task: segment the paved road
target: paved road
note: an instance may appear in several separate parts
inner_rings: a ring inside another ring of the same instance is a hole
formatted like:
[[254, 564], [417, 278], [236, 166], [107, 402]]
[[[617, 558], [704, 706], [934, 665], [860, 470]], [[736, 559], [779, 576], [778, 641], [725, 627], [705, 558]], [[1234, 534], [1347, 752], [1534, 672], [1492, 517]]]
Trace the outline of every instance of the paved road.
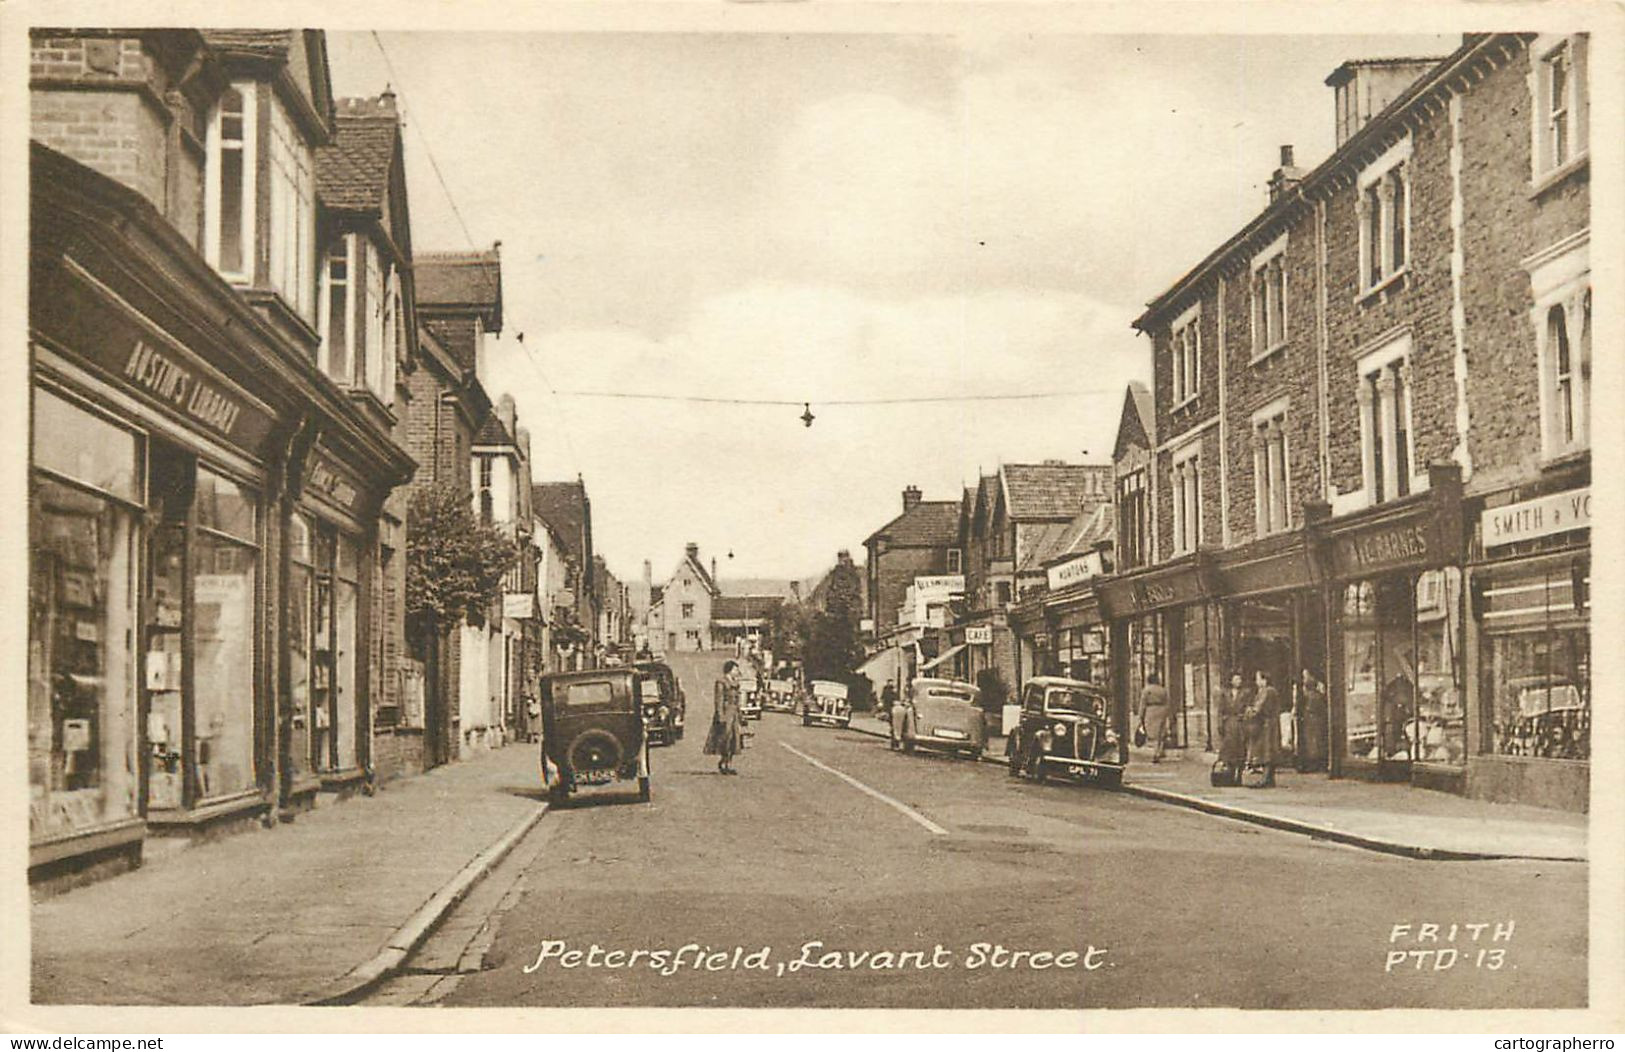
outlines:
[[[380, 998], [454, 1005], [1055, 1008], [1224, 1005], [1257, 1008], [1581, 1006], [1586, 999], [1586, 868], [1575, 864], [1422, 862], [1379, 856], [1100, 791], [1012, 782], [997, 765], [891, 753], [883, 741], [845, 730], [804, 728], [791, 715], [767, 714], [733, 777], [720, 776], [701, 749], [717, 657], [681, 662], [691, 704], [691, 732], [683, 743], [656, 751], [654, 801], [593, 797], [546, 816], [529, 844], [452, 925], [459, 945], [438, 959], [481, 969], [452, 980], [423, 974], [381, 991]], [[1394, 924], [1458, 926], [1455, 943], [1389, 942]], [[687, 946], [680, 968], [665, 976], [629, 954]], [[1434, 955], [1388, 966], [1390, 951], [1456, 949], [1453, 966], [1436, 971]], [[559, 953], [594, 946], [625, 954], [564, 967]], [[1468, 924], [1512, 924], [1511, 939], [1492, 943], [1493, 927], [1471, 942]], [[483, 923], [483, 960], [463, 947]], [[995, 958], [992, 946], [1049, 957]], [[718, 953], [711, 970], [692, 966], [701, 952]]]

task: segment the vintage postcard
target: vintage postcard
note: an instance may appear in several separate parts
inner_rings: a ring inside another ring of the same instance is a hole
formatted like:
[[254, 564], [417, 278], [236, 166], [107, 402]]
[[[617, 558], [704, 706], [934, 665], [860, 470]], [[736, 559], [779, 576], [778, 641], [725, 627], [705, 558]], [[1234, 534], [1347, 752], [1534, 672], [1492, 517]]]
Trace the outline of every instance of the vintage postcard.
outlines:
[[7, 646], [21, 687], [3, 776], [10, 913], [0, 1025], [13, 1032], [584, 1029], [1465, 1031], [1579, 1034], [1621, 1029], [1620, 794], [1620, 691], [1617, 497], [1605, 469], [1618, 445], [1622, 28], [1617, 7], [718, 3], [619, 5], [22, 5], [3, 13], [6, 354], [10, 477]]

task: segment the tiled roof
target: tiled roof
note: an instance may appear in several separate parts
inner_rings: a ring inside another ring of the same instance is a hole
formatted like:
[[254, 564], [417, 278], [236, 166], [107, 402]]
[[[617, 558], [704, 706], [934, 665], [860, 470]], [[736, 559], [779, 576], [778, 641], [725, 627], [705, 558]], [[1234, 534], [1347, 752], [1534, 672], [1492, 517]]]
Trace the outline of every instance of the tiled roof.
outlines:
[[579, 481], [536, 483], [532, 488], [534, 513], [551, 526], [578, 565], [583, 561], [583, 531], [586, 515], [585, 485]]
[[337, 132], [331, 145], [319, 148], [316, 157], [316, 190], [326, 206], [337, 211], [378, 212], [386, 189], [400, 126], [392, 109], [369, 112], [361, 104], [371, 103], [376, 108], [376, 100], [343, 99], [337, 122]]
[[416, 295], [419, 306], [431, 310], [435, 308], [468, 308], [495, 313], [497, 324], [486, 324], [489, 330], [499, 329], [502, 294], [500, 257], [496, 249], [483, 252], [437, 252], [416, 254], [414, 265]]
[[729, 596], [724, 594], [713, 599], [711, 607], [711, 619], [715, 621], [728, 620], [759, 619], [766, 618], [774, 609], [785, 601], [783, 596], [773, 595]]
[[892, 547], [945, 547], [957, 544], [959, 528], [960, 501], [922, 501], [913, 508], [895, 518], [869, 537], [865, 543], [884, 536]]
[[474, 446], [511, 446], [515, 444], [514, 439], [509, 435], [505, 426], [496, 411], [487, 414], [480, 428], [473, 441]]
[[1122, 457], [1126, 449], [1136, 445], [1149, 449], [1155, 445], [1154, 438], [1155, 421], [1152, 397], [1147, 385], [1135, 380], [1128, 385], [1114, 444], [1113, 460]]
[[1002, 469], [1009, 518], [1018, 521], [1069, 521], [1080, 511], [1086, 501], [1109, 497], [1112, 468], [1108, 465], [1085, 465], [1056, 463], [1004, 465]]

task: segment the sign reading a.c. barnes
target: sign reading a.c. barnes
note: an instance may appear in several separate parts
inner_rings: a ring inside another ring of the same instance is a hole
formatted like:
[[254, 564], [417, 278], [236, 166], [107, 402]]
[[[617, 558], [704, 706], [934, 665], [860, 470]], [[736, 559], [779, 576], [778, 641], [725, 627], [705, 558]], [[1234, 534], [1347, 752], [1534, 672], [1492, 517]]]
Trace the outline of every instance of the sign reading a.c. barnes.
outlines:
[[1439, 556], [1436, 523], [1430, 518], [1370, 529], [1336, 538], [1332, 548], [1335, 568], [1339, 576], [1356, 577], [1387, 570], [1427, 563]]

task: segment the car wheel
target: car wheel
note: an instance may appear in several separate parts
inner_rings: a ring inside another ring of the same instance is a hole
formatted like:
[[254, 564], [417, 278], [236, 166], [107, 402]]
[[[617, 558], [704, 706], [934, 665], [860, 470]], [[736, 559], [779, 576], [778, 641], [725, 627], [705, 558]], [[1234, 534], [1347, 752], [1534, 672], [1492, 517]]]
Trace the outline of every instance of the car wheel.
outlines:
[[568, 799], [569, 793], [563, 782], [558, 782], [548, 788], [548, 799], [551, 806], [558, 807], [563, 806]]
[[902, 740], [902, 751], [906, 754], [912, 754], [915, 750], [915, 742], [906, 736]]
[[810, 718], [804, 716], [802, 719], [802, 725], [805, 727], [811, 726], [811, 722]]
[[1048, 773], [1042, 762], [1042, 757], [1040, 756], [1035, 758], [1031, 765], [1033, 769], [1032, 774], [1033, 780], [1040, 784], [1045, 784], [1048, 780]]
[[1006, 756], [1007, 768], [1007, 774], [1010, 779], [1020, 779], [1023, 774], [1021, 767], [1022, 762], [1018, 748], [1016, 748], [1012, 739], [1011, 743], [1007, 746]]
[[645, 803], [650, 802], [652, 794], [651, 791], [651, 780], [649, 776], [639, 776], [638, 783], [639, 801]]

